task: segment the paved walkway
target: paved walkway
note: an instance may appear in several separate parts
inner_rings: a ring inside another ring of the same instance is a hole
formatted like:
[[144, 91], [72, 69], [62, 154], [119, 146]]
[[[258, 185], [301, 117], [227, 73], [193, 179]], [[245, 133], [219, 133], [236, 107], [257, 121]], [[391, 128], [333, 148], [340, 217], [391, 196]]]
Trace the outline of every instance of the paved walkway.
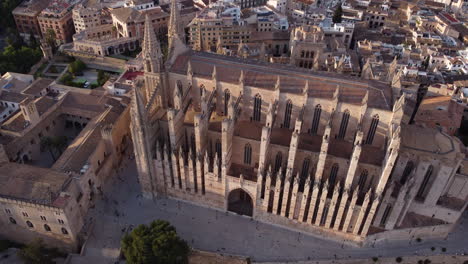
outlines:
[[[105, 255], [114, 256], [119, 244], [123, 228], [149, 222], [155, 219], [165, 219], [175, 226], [180, 236], [184, 239], [193, 247], [201, 250], [249, 256], [256, 261], [284, 261], [316, 259], [324, 259], [371, 258], [375, 256], [383, 257], [388, 256], [427, 255], [442, 254], [441, 250], [444, 246], [447, 250], [445, 254], [460, 254], [468, 250], [468, 225], [467, 217], [458, 229], [445, 241], [436, 242], [424, 241], [418, 243], [413, 241], [412, 245], [396, 243], [363, 248], [355, 247], [341, 243], [303, 234], [274, 226], [257, 222], [249, 218], [192, 205], [188, 203], [167, 199], [153, 201], [142, 198], [139, 192], [139, 186], [136, 181], [136, 171], [134, 163], [130, 162], [129, 166], [112, 182], [108, 191], [109, 196], [98, 202], [93, 212], [96, 221], [93, 236], [88, 240], [87, 255]], [[436, 247], [435, 251], [431, 251], [432, 246]]]

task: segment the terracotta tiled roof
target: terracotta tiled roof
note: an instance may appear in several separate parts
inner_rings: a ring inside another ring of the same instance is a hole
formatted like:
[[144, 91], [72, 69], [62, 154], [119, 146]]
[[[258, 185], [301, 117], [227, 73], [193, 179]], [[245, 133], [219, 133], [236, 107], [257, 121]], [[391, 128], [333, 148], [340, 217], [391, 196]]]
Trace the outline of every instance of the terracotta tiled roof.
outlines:
[[0, 190], [0, 196], [8, 197], [23, 200], [31, 201], [37, 203], [46, 204], [50, 205], [57, 196], [63, 184], [69, 178], [66, 174], [43, 168], [15, 163], [1, 163], [0, 166]]

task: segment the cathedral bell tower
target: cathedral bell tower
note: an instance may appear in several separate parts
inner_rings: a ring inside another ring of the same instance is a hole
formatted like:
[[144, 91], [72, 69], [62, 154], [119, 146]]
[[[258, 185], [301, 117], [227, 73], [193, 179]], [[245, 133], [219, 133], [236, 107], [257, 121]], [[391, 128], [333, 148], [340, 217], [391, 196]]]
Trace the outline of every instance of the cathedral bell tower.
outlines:
[[175, 49], [177, 44], [177, 40], [176, 39], [178, 38], [182, 44], [185, 44], [185, 38], [184, 25], [183, 25], [181, 20], [180, 19], [180, 13], [178, 5], [176, 0], [171, 0], [170, 14], [170, 18], [168, 28], [168, 40], [169, 52], [172, 53], [174, 49]]
[[154, 31], [149, 15], [146, 15], [145, 24], [143, 45], [142, 48], [142, 55], [144, 67], [145, 91], [146, 104], [150, 100], [153, 94], [156, 90], [158, 86], [162, 86], [162, 75], [164, 71], [163, 57], [159, 41]]

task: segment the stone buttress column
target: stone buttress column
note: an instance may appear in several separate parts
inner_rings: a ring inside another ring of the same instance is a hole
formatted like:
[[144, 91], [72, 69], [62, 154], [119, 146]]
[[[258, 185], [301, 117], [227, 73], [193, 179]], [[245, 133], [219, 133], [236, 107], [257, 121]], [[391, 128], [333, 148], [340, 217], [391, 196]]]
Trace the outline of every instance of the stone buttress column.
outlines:
[[345, 180], [343, 194], [340, 202], [338, 206], [338, 210], [334, 226], [334, 230], [338, 230], [339, 227], [342, 220], [342, 218], [347, 202], [348, 204], [349, 190], [351, 189], [358, 166], [359, 161], [362, 149], [362, 145], [363, 131], [357, 131], [356, 137], [354, 142], [354, 146], [347, 173]]
[[200, 194], [204, 194], [204, 184], [202, 167], [204, 162], [201, 159], [204, 157], [202, 156], [197, 156], [199, 157], [195, 157], [196, 165], [196, 169], [197, 187], [197, 193]]
[[360, 209], [357, 220], [356, 221], [353, 230], [353, 234], [357, 235], [359, 231], [367, 209], [368, 204], [369, 204], [371, 193], [371, 188], [366, 194], [364, 201]]
[[[261, 181], [257, 181], [257, 197], [261, 198], [260, 197], [261, 191], [263, 187], [263, 181], [264, 179], [263, 174], [266, 167], [266, 162], [269, 146], [271, 129], [267, 126], [263, 126], [262, 131], [260, 146], [259, 161], [258, 171], [257, 175], [257, 179], [261, 179]], [[261, 200], [257, 200], [260, 202], [257, 204], [257, 208], [261, 206]]]
[[287, 217], [286, 216], [288, 211], [287, 210], [287, 203], [289, 198], [290, 192], [290, 187], [292, 183], [292, 171], [287, 169], [285, 182], [284, 184], [282, 201], [281, 212], [281, 216]]
[[312, 222], [314, 213], [315, 211], [316, 198], [320, 189], [320, 183], [314, 182], [311, 187], [312, 187], [311, 195], [311, 199], [309, 209], [307, 218], [306, 222], [309, 223], [313, 224]]
[[255, 204], [256, 202], [256, 208], [259, 209], [262, 207], [262, 200], [261, 196], [263, 181], [263, 174], [264, 173], [260, 172], [257, 174], [256, 195], [256, 199]]
[[414, 184], [411, 185], [407, 188], [409, 188], [409, 192], [407, 194], [404, 199], [404, 204], [397, 219], [395, 224], [391, 223], [389, 223], [394, 225], [399, 226], [403, 220], [415, 197], [428, 170], [431, 163], [430, 158], [422, 157], [418, 164], [415, 174], [414, 179]]
[[382, 197], [378, 196], [374, 198], [370, 206], [370, 210], [367, 217], [366, 221], [364, 223], [363, 230], [362, 228], [361, 235], [363, 237], [365, 237], [367, 234], [372, 222], [377, 209], [377, 207], [380, 203], [381, 198]]
[[279, 171], [276, 177], [275, 191], [274, 195], [273, 212], [275, 214], [280, 214], [280, 212], [278, 212], [279, 203], [283, 201], [278, 200], [281, 193], [281, 187], [283, 180], [283, 178], [280, 172]]
[[333, 219], [332, 219], [336, 209], [339, 203], [338, 204], [338, 199], [340, 192], [340, 185], [338, 181], [333, 188], [333, 193], [331, 201], [329, 207], [325, 224], [325, 228], [330, 228]]
[[295, 206], [297, 205], [298, 194], [299, 182], [299, 175], [296, 175], [294, 178], [293, 187], [291, 195], [290, 209], [289, 211], [288, 218], [293, 219], [295, 215], [296, 209], [300, 209], [300, 204], [299, 206]]
[[450, 176], [451, 178], [451, 176], [453, 172], [454, 174], [458, 167], [452, 167], [452, 165], [448, 165], [444, 164], [444, 161], [442, 161], [440, 167], [439, 165], [439, 170], [428, 192], [424, 201], [424, 204], [428, 206], [435, 206], [441, 195], [442, 195], [447, 183], [448, 183]]
[[186, 188], [183, 190], [186, 191], [188, 189], [192, 190], [191, 182], [187, 180], [187, 177], [185, 168], [185, 164], [183, 155], [182, 148], [180, 148], [179, 151], [179, 169], [181, 177], [181, 180], [183, 184]]
[[[394, 168], [392, 174], [389, 179], [391, 181], [386, 189], [385, 194], [381, 202], [382, 205], [392, 204], [393, 202], [391, 195], [397, 187], [395, 183], [400, 180], [401, 176], [403, 173], [409, 161], [409, 157], [407, 153], [400, 154], [396, 163], [394, 164]], [[378, 227], [384, 214], [387, 206], [380, 206], [376, 214], [373, 224]], [[412, 173], [414, 173], [414, 169], [413, 171]]]
[[[163, 150], [163, 156], [162, 154], [163, 160], [162, 165], [163, 163], [163, 168], [164, 174], [166, 179], [174, 179], [174, 175], [171, 172], [171, 164], [170, 157], [168, 153], [168, 150], [165, 144]], [[177, 188], [179, 188], [178, 185], [179, 184], [176, 180]]]
[[299, 214], [298, 221], [303, 222], [307, 220], [304, 220], [307, 204], [307, 202], [310, 197], [309, 197], [311, 181], [309, 176], [306, 181], [304, 186], [304, 190], [302, 196], [303, 196], [301, 202], [299, 210]]
[[374, 226], [378, 226], [383, 216], [385, 211], [386, 205], [392, 205], [393, 202], [392, 199], [391, 195], [396, 187], [395, 181], [391, 181], [393, 182], [390, 182], [389, 186], [386, 191], [384, 197], [382, 198], [381, 205], [376, 213], [373, 223]]
[[356, 203], [358, 196], [359, 192], [359, 188], [356, 188], [353, 193], [352, 198], [347, 211], [345, 220], [344, 222], [342, 231], [345, 232], [347, 232], [348, 228], [349, 228], [350, 222], [354, 213], [354, 209], [356, 205]]
[[198, 190], [198, 188], [196, 178], [196, 172], [194, 166], [193, 153], [190, 149], [188, 155], [188, 157], [187, 162], [188, 160], [188, 174], [189, 180], [193, 183], [190, 185], [194, 188], [192, 188], [192, 193], [196, 193]]
[[176, 151], [176, 149], [172, 150], [174, 151], [171, 151], [172, 158], [171, 159], [173, 171], [173, 175], [175, 186], [172, 186], [183, 190], [184, 192], [186, 188], [185, 183], [182, 179], [181, 175], [179, 173], [178, 159]]
[[270, 200], [271, 184], [271, 170], [270, 168], [267, 172], [266, 180], [265, 185], [265, 192], [262, 207], [263, 205], [263, 210], [266, 212], [268, 212], [269, 200]]
[[297, 151], [299, 139], [299, 134], [302, 124], [302, 120], [301, 122], [298, 118], [295, 123], [295, 129], [291, 137], [289, 149], [287, 166], [287, 170], [293, 170], [297, 152]]
[[335, 222], [333, 228], [334, 230], [338, 231], [340, 227], [344, 211], [345, 211], [349, 196], [350, 190], [344, 189], [343, 192], [341, 200], [339, 204], [339, 206]]
[[315, 221], [315, 225], [320, 225], [321, 220], [325, 207], [327, 199], [328, 191], [329, 187], [329, 183], [328, 178], [324, 184], [323, 184], [322, 188], [322, 192], [318, 202], [318, 208], [317, 215]]
[[[414, 179], [412, 176], [400, 189], [398, 195], [390, 213], [390, 214], [387, 218], [385, 225], [385, 229], [389, 230], [393, 229], [399, 215], [404, 205], [405, 201], [405, 197], [407, 196], [408, 192], [408, 188], [414, 184]], [[382, 217], [379, 217], [380, 219], [374, 221], [374, 225], [379, 225], [382, 219], [383, 215], [383, 213], [382, 212]], [[386, 207], [380, 210], [385, 212]], [[414, 171], [413, 171], [410, 176], [414, 175]]]
[[[386, 185], [394, 167], [396, 161], [399, 154], [400, 142], [400, 129], [397, 129], [396, 133], [393, 136], [388, 148], [383, 170], [375, 191], [375, 198], [372, 203], [369, 213], [365, 219], [364, 214], [367, 209], [364, 206], [360, 209], [365, 209], [364, 211], [362, 210], [359, 216], [354, 229], [354, 233], [358, 234], [360, 225], [364, 225], [366, 229], [364, 235], [366, 235], [372, 221], [374, 217], [377, 207], [378, 207]], [[361, 219], [361, 213], [364, 216]]]
[[[330, 123], [325, 127], [325, 131], [322, 139], [321, 148], [317, 164], [317, 167], [314, 179], [314, 184], [320, 186], [325, 166], [325, 162], [326, 162], [329, 144], [331, 129]], [[318, 194], [320, 189], [317, 189], [319, 190], [313, 192], [310, 204], [310, 208], [312, 212], [314, 212], [316, 207], [320, 208], [320, 200], [318, 200]], [[322, 189], [324, 192], [323, 188]]]

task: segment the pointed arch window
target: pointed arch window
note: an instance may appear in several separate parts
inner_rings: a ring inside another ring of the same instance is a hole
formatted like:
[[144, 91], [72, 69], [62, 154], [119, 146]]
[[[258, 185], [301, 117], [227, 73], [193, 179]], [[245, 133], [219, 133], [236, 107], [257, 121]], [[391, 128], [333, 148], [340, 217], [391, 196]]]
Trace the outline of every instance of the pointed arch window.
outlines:
[[51, 230], [50, 226], [46, 224], [44, 224], [44, 227], [45, 231], [50, 232]]
[[426, 173], [419, 189], [416, 196], [419, 200], [424, 200], [425, 198], [426, 193], [428, 185], [429, 182], [433, 172], [433, 167], [434, 166], [430, 165]]
[[280, 170], [282, 163], [282, 152], [278, 152], [275, 158], [274, 172], [276, 173], [277, 172]]
[[193, 154], [197, 153], [196, 152], [196, 145], [195, 134], [192, 134], [191, 137], [191, 146]]
[[368, 172], [367, 170], [363, 170], [361, 174], [358, 182], [358, 186], [359, 190], [361, 190], [362, 191], [365, 186], [365, 185], [367, 181], [368, 176]]
[[332, 167], [330, 173], [329, 182], [329, 186], [331, 187], [335, 185], [337, 174], [338, 174], [339, 166], [336, 162]]
[[389, 204], [388, 204], [384, 212], [383, 216], [381, 220], [380, 225], [381, 226], [383, 227], [386, 223], [389, 216], [392, 210], [392, 206]]
[[306, 181], [304, 180], [308, 178], [307, 177], [309, 172], [310, 162], [310, 158], [305, 158], [307, 159], [304, 159], [301, 171], [300, 177], [301, 182]]
[[231, 97], [230, 92], [227, 88], [224, 93], [224, 114], [227, 115], [229, 106], [230, 98]]
[[182, 99], [183, 96], [183, 89], [182, 82], [179, 80], [177, 80], [177, 87], [179, 94]]
[[34, 228], [34, 226], [30, 221], [26, 221], [27, 226], [30, 228]]
[[244, 164], [249, 165], [251, 164], [252, 153], [252, 149], [251, 145], [247, 143], [244, 148]]
[[411, 161], [409, 161], [406, 165], [402, 175], [400, 179], [400, 184], [403, 185], [405, 184], [414, 167], [414, 163]]
[[372, 144], [376, 131], [377, 128], [379, 123], [379, 117], [380, 116], [376, 115], [374, 116], [373, 117], [369, 129], [365, 143], [366, 144]]
[[221, 151], [222, 147], [221, 143], [219, 139], [217, 139], [215, 145], [215, 151], [219, 158], [220, 156], [221, 158]]
[[318, 129], [320, 121], [321, 113], [322, 112], [321, 105], [319, 104], [315, 107], [314, 114], [312, 122], [311, 131], [310, 131], [313, 135], [317, 134]]
[[309, 174], [310, 162], [310, 158], [305, 158], [303, 162], [300, 176], [298, 189], [302, 192], [304, 189], [304, 185], [307, 179]]
[[288, 128], [290, 128], [291, 115], [292, 111], [292, 101], [289, 99], [286, 104], [284, 119], [283, 127]]
[[349, 120], [350, 113], [349, 110], [345, 110], [345, 112], [343, 113], [340, 127], [338, 137], [339, 139], [343, 139], [345, 137], [348, 124]]
[[338, 172], [339, 168], [339, 166], [336, 162], [332, 167], [330, 173], [330, 175], [328, 181], [328, 191], [327, 196], [328, 198], [332, 198]]
[[261, 113], [262, 99], [260, 95], [261, 94], [256, 94], [254, 100], [254, 107], [253, 118], [252, 116], [253, 121], [260, 121], [261, 119]]

